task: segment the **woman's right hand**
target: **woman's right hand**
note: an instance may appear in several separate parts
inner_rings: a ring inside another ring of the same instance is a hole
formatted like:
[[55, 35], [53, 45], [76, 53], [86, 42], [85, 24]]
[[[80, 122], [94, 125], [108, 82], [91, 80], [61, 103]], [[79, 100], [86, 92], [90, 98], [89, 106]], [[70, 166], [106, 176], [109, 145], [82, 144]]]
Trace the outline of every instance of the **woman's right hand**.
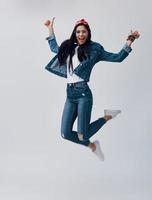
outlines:
[[47, 21], [43, 24], [50, 30], [53, 30], [53, 26], [55, 17], [54, 16], [51, 21], [49, 20], [45, 20]]

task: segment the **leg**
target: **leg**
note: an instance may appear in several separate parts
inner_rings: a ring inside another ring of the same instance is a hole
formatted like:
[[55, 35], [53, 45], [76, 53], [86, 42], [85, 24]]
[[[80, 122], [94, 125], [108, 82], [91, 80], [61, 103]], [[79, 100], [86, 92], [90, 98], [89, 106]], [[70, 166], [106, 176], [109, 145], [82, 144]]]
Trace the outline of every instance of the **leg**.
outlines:
[[82, 141], [90, 140], [88, 139], [93, 136], [106, 122], [106, 119], [104, 118], [99, 118], [99, 119], [95, 121], [90, 124], [91, 114], [93, 101], [91, 97], [84, 97], [79, 99], [78, 108], [78, 129], [79, 139], [81, 134], [82, 138]]
[[89, 140], [85, 141], [80, 141], [78, 138], [77, 133], [76, 131], [72, 131], [73, 125], [75, 120], [77, 116], [77, 104], [73, 102], [68, 98], [67, 98], [65, 103], [62, 117], [61, 128], [61, 136], [65, 139], [69, 140], [73, 142], [87, 146], [88, 146], [90, 142]]

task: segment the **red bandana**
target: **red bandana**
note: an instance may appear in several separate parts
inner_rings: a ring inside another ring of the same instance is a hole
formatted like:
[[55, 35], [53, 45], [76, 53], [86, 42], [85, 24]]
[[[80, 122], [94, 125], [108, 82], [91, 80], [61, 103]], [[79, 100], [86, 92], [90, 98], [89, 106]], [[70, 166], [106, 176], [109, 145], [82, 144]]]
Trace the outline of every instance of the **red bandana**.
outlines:
[[82, 24], [88, 25], [88, 22], [83, 19], [82, 19], [78, 21], [77, 21], [75, 25]]

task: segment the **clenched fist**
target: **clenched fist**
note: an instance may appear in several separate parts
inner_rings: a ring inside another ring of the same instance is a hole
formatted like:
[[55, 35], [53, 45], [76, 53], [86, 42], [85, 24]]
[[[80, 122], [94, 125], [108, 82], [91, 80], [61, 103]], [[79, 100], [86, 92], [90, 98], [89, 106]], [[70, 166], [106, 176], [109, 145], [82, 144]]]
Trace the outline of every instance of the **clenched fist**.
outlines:
[[139, 38], [140, 35], [138, 31], [134, 31], [134, 32], [131, 30], [130, 34], [127, 39], [127, 42], [129, 39], [132, 43], [135, 39]]
[[54, 18], [50, 21], [51, 20], [45, 20], [47, 21], [43, 24], [49, 29], [53, 29], [53, 26], [55, 17], [52, 17]]

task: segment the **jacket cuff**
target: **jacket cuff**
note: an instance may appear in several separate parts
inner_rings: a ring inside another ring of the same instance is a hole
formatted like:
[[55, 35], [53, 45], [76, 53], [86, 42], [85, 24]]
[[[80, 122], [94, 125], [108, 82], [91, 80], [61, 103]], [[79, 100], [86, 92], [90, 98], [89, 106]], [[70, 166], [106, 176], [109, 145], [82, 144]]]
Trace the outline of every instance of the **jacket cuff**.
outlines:
[[55, 36], [53, 32], [52, 35], [51, 35], [47, 37], [46, 36], [46, 40], [51, 40], [55, 38]]
[[125, 43], [125, 46], [124, 44], [123, 49], [128, 53], [130, 53], [132, 50], [132, 48], [127, 45], [129, 44]]

